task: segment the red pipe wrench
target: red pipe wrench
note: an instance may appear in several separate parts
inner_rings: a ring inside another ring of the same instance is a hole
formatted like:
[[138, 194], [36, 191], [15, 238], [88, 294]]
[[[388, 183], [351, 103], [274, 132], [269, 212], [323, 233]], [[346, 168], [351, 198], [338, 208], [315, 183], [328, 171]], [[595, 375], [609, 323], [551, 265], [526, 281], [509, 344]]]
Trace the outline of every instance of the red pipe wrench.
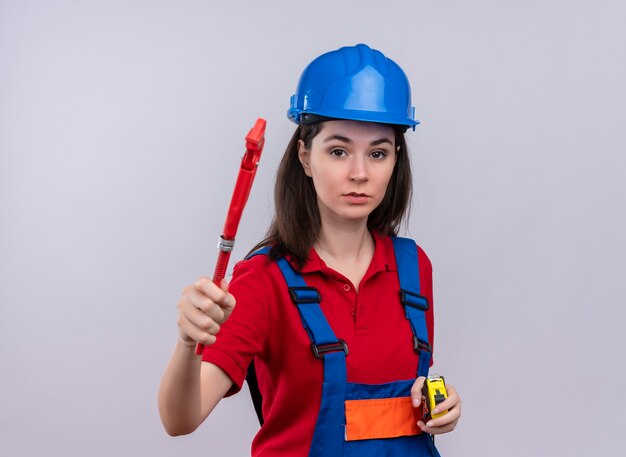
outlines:
[[[218, 286], [225, 275], [231, 251], [233, 250], [237, 229], [246, 203], [248, 199], [264, 145], [266, 121], [259, 117], [255, 124], [246, 137], [246, 151], [242, 159], [238, 175], [223, 230], [218, 242], [218, 248], [219, 252], [212, 280]], [[200, 355], [205, 347], [199, 342], [196, 347], [196, 354]]]

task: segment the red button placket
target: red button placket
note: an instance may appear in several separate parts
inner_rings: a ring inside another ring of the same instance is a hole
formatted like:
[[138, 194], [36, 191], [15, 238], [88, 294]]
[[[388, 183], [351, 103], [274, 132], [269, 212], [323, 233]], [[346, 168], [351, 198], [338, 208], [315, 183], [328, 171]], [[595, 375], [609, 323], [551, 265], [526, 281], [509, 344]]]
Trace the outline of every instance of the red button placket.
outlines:
[[[351, 305], [351, 312], [353, 320], [354, 321], [356, 321], [356, 315], [357, 311], [356, 306], [356, 300], [354, 300], [354, 301]], [[343, 283], [343, 288], [344, 292], [348, 294], [351, 293], [352, 289], [353, 289], [351, 285], [347, 283], [345, 283], [344, 285]]]

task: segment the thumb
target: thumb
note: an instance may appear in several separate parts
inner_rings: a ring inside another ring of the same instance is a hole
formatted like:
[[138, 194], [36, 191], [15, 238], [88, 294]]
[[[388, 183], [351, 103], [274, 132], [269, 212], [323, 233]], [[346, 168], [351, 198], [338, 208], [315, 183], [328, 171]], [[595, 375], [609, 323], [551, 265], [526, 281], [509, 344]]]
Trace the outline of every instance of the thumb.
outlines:
[[220, 282], [219, 286], [221, 290], [225, 293], [225, 298], [221, 301], [220, 306], [229, 315], [232, 311], [235, 306], [235, 297], [228, 292], [228, 287], [229, 283], [224, 277]]
[[423, 376], [421, 376], [416, 379], [411, 389], [411, 393], [412, 403], [415, 408], [419, 407], [421, 403], [422, 399], [422, 389], [426, 378]]

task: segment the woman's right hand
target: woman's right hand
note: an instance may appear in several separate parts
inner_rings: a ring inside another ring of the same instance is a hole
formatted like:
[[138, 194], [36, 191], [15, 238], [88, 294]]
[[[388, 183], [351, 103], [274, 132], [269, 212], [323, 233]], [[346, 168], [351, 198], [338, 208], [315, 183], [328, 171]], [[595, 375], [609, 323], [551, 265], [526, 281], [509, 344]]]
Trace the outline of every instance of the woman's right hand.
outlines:
[[159, 391], [159, 411], [165, 430], [172, 436], [191, 433], [200, 425], [231, 387], [233, 382], [222, 369], [210, 362], [203, 362], [201, 357], [197, 357], [192, 349], [198, 343], [209, 345], [215, 343], [220, 327], [233, 311], [236, 299], [228, 292], [228, 283], [222, 280], [220, 287], [216, 286], [209, 277], [200, 277], [196, 283], [185, 287], [177, 304], [179, 336], [182, 342], [178, 342], [164, 372]]
[[234, 309], [236, 301], [234, 296], [228, 292], [228, 284], [224, 278], [218, 288], [209, 277], [200, 277], [197, 282], [184, 288], [182, 295], [177, 304], [178, 314], [177, 322], [180, 338], [185, 342], [190, 343], [194, 342], [209, 345], [214, 343], [221, 326], [228, 318]]

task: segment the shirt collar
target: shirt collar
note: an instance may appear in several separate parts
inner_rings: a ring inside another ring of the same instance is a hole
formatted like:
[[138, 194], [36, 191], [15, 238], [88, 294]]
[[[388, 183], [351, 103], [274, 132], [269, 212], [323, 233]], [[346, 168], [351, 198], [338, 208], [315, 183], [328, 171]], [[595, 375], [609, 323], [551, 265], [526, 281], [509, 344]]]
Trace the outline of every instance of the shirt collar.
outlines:
[[[380, 271], [396, 271], [396, 267], [395, 256], [393, 250], [393, 244], [390, 237], [386, 235], [382, 235], [375, 231], [371, 231], [375, 244], [375, 251], [368, 271], [372, 273]], [[314, 248], [311, 248], [307, 260], [303, 266], [301, 273], [322, 272], [332, 271], [326, 265]], [[295, 265], [290, 256], [287, 256], [287, 259], [295, 269]]]

